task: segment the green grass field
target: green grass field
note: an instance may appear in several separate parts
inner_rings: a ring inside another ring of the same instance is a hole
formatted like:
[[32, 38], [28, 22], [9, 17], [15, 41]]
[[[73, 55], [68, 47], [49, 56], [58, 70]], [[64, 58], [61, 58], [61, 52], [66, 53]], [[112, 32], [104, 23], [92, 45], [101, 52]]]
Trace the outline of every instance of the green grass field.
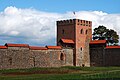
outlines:
[[68, 67], [52, 68], [38, 68], [22, 69], [12, 69], [4, 70], [0, 70], [0, 80], [120, 80], [120, 67], [72, 67], [66, 66]]

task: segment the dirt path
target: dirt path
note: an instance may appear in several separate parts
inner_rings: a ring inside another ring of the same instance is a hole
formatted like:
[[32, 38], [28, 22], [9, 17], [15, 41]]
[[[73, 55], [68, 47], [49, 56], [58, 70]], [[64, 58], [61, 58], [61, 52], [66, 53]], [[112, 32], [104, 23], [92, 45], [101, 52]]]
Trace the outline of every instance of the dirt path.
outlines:
[[7, 73], [9, 72], [5, 73], [0, 74], [0, 75], [5, 76], [13, 76], [22, 75], [26, 75], [39, 74], [62, 74], [73, 73], [77, 72], [75, 70], [71, 70], [61, 71], [50, 71], [38, 70], [40, 71], [27, 72], [11, 72]]

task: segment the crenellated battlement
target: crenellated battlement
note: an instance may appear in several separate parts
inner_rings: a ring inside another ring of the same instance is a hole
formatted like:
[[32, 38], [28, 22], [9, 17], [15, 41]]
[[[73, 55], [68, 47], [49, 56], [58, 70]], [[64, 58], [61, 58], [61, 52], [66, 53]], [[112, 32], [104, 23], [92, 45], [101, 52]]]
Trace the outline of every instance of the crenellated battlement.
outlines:
[[77, 19], [76, 20], [77, 25], [83, 26], [87, 26], [92, 27], [92, 21], [83, 20]]
[[57, 21], [57, 25], [70, 25], [75, 23], [75, 19], [71, 19], [69, 20], [63, 20]]
[[87, 26], [92, 27], [92, 21], [83, 20], [77, 19], [71, 19], [69, 20], [65, 20], [57, 21], [57, 25], [71, 25], [76, 23], [78, 25], [83, 26]]

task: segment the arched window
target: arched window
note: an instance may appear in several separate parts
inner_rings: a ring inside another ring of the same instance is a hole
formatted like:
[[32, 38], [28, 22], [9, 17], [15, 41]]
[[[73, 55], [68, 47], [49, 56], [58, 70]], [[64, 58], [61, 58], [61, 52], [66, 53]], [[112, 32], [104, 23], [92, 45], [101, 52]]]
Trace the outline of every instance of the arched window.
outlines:
[[83, 29], [81, 29], [80, 33], [83, 34]]
[[81, 46], [81, 50], [82, 52], [82, 48]]
[[88, 34], [88, 30], [86, 30], [86, 34]]
[[64, 54], [62, 52], [60, 55], [60, 60], [64, 60]]
[[12, 58], [8, 58], [10, 59], [8, 60], [10, 65], [12, 65]]

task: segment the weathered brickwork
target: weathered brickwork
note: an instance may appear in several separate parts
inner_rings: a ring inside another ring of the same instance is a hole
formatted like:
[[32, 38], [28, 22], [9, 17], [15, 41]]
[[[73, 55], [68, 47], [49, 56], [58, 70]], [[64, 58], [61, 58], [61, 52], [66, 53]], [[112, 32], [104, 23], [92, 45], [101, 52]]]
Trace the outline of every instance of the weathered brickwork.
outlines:
[[[88, 46], [90, 41], [92, 40], [92, 22], [90, 21], [85, 20], [73, 19], [69, 19], [71, 20], [67, 20], [57, 21], [57, 43], [60, 43], [58, 42], [62, 39], [69, 39], [74, 41], [74, 45], [70, 45], [73, 46], [74, 50], [73, 60], [74, 66], [90, 66], [89, 59], [86, 58], [90, 58], [86, 55], [89, 55], [89, 46]], [[60, 46], [61, 44], [60, 44], [56, 44]], [[64, 44], [62, 44], [62, 45], [66, 45]]]
[[88, 36], [86, 36], [85, 46], [84, 49], [83, 62], [82, 66], [85, 66], [90, 67], [90, 55], [89, 44], [90, 40]]

